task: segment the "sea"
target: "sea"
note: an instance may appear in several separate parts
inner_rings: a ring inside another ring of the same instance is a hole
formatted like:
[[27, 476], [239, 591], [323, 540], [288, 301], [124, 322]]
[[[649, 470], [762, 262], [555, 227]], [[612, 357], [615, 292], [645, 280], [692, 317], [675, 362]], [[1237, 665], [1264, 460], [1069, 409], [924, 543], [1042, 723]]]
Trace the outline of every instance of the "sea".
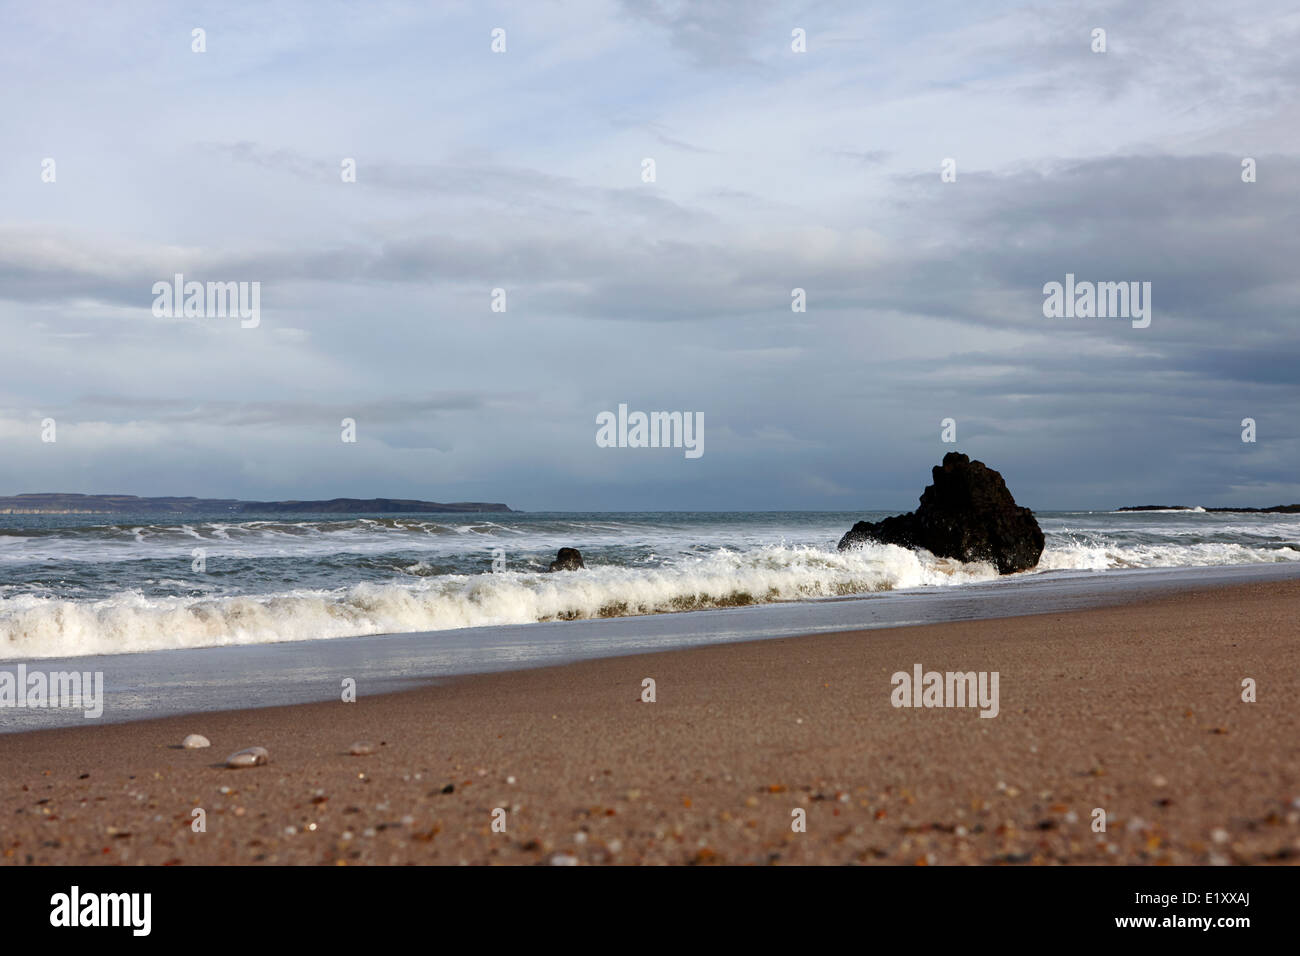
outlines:
[[[838, 539], [858, 520], [876, 520], [892, 512], [542, 513], [180, 516], [0, 515], [0, 662], [41, 662], [41, 667], [110, 672], [108, 720], [210, 709], [329, 699], [346, 677], [362, 675], [370, 693], [470, 673], [735, 640], [1027, 613], [1112, 603], [1128, 595], [1235, 581], [1300, 577], [1300, 515], [1181, 511], [1049, 511], [1035, 513], [1047, 539], [1039, 567], [1001, 578], [988, 563], [965, 563], [882, 544], [838, 552]], [[0, 731], [69, 723], [56, 713], [0, 709]], [[560, 547], [579, 548], [586, 570], [547, 573]]]

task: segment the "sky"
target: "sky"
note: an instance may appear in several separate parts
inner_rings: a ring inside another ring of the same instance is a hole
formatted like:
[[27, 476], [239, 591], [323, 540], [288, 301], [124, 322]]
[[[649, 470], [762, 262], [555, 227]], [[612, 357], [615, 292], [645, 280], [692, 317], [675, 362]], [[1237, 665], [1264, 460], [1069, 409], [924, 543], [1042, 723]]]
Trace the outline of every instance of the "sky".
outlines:
[[[377, 496], [505, 502], [520, 510], [910, 510], [944, 452], [960, 450], [1002, 472], [1019, 503], [1042, 510], [1164, 503], [1261, 506], [1300, 500], [1300, 9], [1290, 2], [996, 3], [537, 2], [525, 3], [0, 3], [0, 495], [44, 491], [278, 499]], [[619, 408], [702, 415], [704, 450], [599, 446], [597, 415]], [[1044, 316], [1045, 283], [1150, 282], [1151, 319]], [[258, 324], [228, 316], [156, 314], [154, 284], [185, 281], [259, 283]]]

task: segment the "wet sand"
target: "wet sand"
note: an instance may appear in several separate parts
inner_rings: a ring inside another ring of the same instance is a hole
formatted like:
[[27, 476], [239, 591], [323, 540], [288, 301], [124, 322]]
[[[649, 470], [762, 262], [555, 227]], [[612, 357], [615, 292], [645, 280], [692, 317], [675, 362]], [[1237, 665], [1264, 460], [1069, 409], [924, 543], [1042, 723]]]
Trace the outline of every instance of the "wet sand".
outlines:
[[[0, 735], [0, 859], [10, 864], [460, 864], [506, 863], [807, 864], [1238, 864], [1300, 861], [1300, 722], [1295, 703], [1300, 664], [1299, 582], [1245, 584], [1106, 609], [761, 641], [582, 662], [559, 667], [468, 677], [407, 692], [342, 701]], [[920, 663], [926, 671], [998, 671], [999, 716], [981, 719], [976, 708], [894, 708], [890, 675]], [[270, 750], [270, 764], [236, 771], [219, 765], [229, 753], [256, 744]], [[188, 752], [177, 745], [190, 732], [208, 736], [212, 748]], [[1258, 682], [1256, 703], [1242, 702], [1243, 677]], [[656, 702], [642, 702], [644, 678], [656, 681]], [[194, 833], [194, 808], [202, 808], [207, 831]], [[1093, 832], [1095, 809], [1105, 810], [1106, 831]], [[363, 740], [376, 752], [354, 757], [348, 749]], [[807, 832], [791, 829], [802, 810]]]

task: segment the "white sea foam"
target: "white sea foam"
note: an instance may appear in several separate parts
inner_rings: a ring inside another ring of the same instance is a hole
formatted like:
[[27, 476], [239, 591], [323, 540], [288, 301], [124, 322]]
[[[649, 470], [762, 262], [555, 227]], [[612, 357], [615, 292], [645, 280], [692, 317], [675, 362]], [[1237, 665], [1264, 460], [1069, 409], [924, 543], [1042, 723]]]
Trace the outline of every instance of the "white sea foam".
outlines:
[[1300, 550], [1287, 546], [1268, 548], [1256, 547], [1235, 543], [1219, 543], [1207, 542], [1184, 544], [1159, 543], [1118, 545], [1111, 542], [1094, 543], [1085, 541], [1050, 541], [1033, 573], [1064, 570], [1107, 570], [1141, 568], [1205, 567], [1283, 562], [1300, 560]]
[[654, 613], [847, 595], [900, 588], [966, 583], [997, 577], [989, 564], [964, 564], [892, 546], [873, 546], [850, 552], [773, 545], [743, 552], [724, 550], [657, 568], [592, 567], [582, 572], [551, 574], [519, 573], [440, 576], [389, 584], [218, 598], [148, 597], [138, 591], [123, 592], [103, 601], [79, 602], [22, 594], [0, 601], [0, 657], [49, 657], [299, 640]]
[[[636, 566], [590, 561], [587, 571], [547, 574], [516, 570], [498, 574], [442, 574], [430, 562], [402, 563], [405, 573], [381, 582], [342, 587], [289, 590], [260, 594], [215, 593], [217, 580], [162, 577], [147, 584], [187, 590], [186, 596], [163, 596], [135, 586], [98, 599], [79, 598], [65, 585], [18, 590], [0, 584], [0, 658], [67, 656], [313, 639], [655, 613], [840, 596], [896, 589], [970, 584], [998, 577], [990, 564], [967, 564], [880, 544], [840, 553], [830, 545], [752, 544], [738, 539], [771, 533], [752, 530], [736, 534], [732, 545], [702, 552], [685, 549], [680, 532], [642, 536], [640, 541], [666, 547], [664, 557], [652, 555]], [[1216, 525], [1213, 532], [1246, 542], [1184, 541], [1171, 527], [1149, 543], [1146, 525], [1128, 528], [1123, 543], [1095, 531], [1051, 530], [1040, 564], [1029, 576], [1054, 571], [1102, 571], [1114, 569], [1232, 565], [1300, 560], [1294, 525], [1235, 527]], [[195, 539], [182, 531], [187, 549]]]

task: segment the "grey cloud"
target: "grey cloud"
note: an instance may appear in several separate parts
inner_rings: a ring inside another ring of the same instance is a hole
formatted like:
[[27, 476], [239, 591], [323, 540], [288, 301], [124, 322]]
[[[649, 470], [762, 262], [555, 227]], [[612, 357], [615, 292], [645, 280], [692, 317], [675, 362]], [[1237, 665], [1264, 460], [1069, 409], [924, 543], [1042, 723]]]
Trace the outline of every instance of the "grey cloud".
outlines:
[[[133, 492], [308, 496], [311, 492], [503, 499], [519, 507], [909, 507], [937, 452], [938, 419], [956, 414], [964, 450], [989, 457], [1034, 506], [1112, 505], [1164, 497], [1222, 504], [1240, 488], [1295, 489], [1300, 353], [1295, 109], [1300, 45], [1284, 4], [1128, 3], [1076, 8], [936, 3], [921, 16], [850, 5], [628, 3], [611, 15], [597, 4], [581, 35], [540, 15], [512, 33], [509, 60], [450, 48], [434, 63], [425, 37], [484, 36], [478, 13], [365, 21], [365, 43], [350, 43], [356, 22], [256, 7], [257, 22], [273, 27], [300, 16], [309, 31], [248, 31], [234, 73], [225, 52], [163, 72], [141, 69], [134, 45], [95, 44], [88, 72], [83, 30], [63, 30], [30, 49], [61, 51], [59, 81], [35, 87], [0, 122], [13, 156], [41, 156], [57, 130], [61, 182], [42, 186], [25, 158], [3, 168], [7, 211], [0, 229], [0, 329], [16, 359], [0, 388], [0, 481], [27, 489], [71, 475]], [[697, 466], [596, 456], [593, 411], [621, 401], [703, 410], [710, 427], [709, 454]], [[258, 333], [151, 318], [152, 284], [180, 271], [193, 280], [261, 280], [266, 321]], [[1082, 279], [1152, 281], [1153, 326], [1042, 317], [1042, 285], [1071, 271]], [[959, 182], [943, 185], [931, 165], [955, 118], [963, 123]], [[34, 444], [29, 424], [50, 409], [76, 423], [55, 449]], [[354, 416], [374, 441], [342, 459], [328, 433]], [[111, 36], [153, 36], [168, 30], [119, 10]], [[340, 144], [360, 153], [357, 187], [339, 183]], [[1254, 416], [1267, 440], [1243, 449], [1233, 423]], [[639, 159], [661, 149], [659, 184], [639, 184]], [[127, 135], [145, 116], [170, 132], [159, 142]], [[791, 26], [809, 28], [809, 56], [788, 56]], [[1259, 182], [1241, 184], [1239, 152], [1259, 160]], [[1108, 29], [1111, 53], [1088, 52], [1091, 27]], [[489, 289], [509, 291], [509, 314], [487, 311]], [[807, 289], [809, 312], [790, 313], [792, 287]], [[446, 123], [412, 122], [423, 106], [443, 111]], [[923, 156], [925, 175], [890, 177]], [[425, 494], [437, 476], [464, 491]], [[1009, 127], [980, 126], [985, 109]], [[23, 53], [6, 33], [0, 54]]]
[[[144, 251], [91, 271], [93, 243], [69, 240], [52, 241], [37, 261], [18, 248], [19, 240], [0, 241], [0, 270], [6, 297], [34, 300], [89, 296], [126, 305], [147, 305], [151, 283], [188, 267], [200, 279], [256, 277], [267, 286], [294, 281], [506, 286], [528, 295], [534, 308], [605, 318], [717, 319], [788, 310], [791, 287], [804, 287], [817, 308], [901, 311], [1041, 334], [1042, 285], [1072, 272], [1082, 281], [1152, 281], [1156, 315], [1150, 346], [1164, 341], [1175, 318], [1178, 338], [1222, 336], [1225, 322], [1249, 319], [1252, 336], [1290, 328], [1292, 301], [1277, 291], [1293, 286], [1293, 264], [1300, 256], [1300, 236], [1286, 212], [1300, 201], [1300, 161], [1284, 157], [1262, 158], [1269, 175], [1250, 185], [1240, 182], [1238, 161], [1228, 156], [1168, 157], [1128, 156], [1074, 163], [1044, 172], [966, 175], [949, 185], [936, 178], [900, 180], [889, 248], [867, 255], [842, 233], [813, 259], [804, 253], [798, 233], [752, 237], [715, 229], [692, 238], [650, 239], [599, 226], [580, 234], [463, 236], [435, 233], [347, 247], [204, 254], [191, 250]], [[616, 209], [640, 203], [647, 218], [664, 218], [655, 198], [617, 195]], [[1077, 324], [1051, 334], [1086, 331]]]
[[75, 416], [92, 416], [99, 420], [129, 421], [140, 417], [156, 423], [197, 424], [220, 427], [315, 426], [336, 429], [343, 418], [352, 418], [369, 426], [403, 424], [451, 413], [481, 410], [501, 402], [503, 396], [468, 393], [451, 393], [416, 399], [367, 400], [352, 402], [321, 403], [294, 401], [256, 401], [242, 402], [211, 400], [195, 402], [138, 397], [95, 394], [85, 395], [70, 404], [69, 410]]
[[764, 34], [771, 34], [773, 48], [790, 33], [772, 32], [770, 25], [774, 4], [766, 0], [718, 0], [699, 4], [669, 0], [621, 0], [621, 5], [628, 17], [650, 23], [666, 31], [671, 44], [695, 66], [706, 69], [743, 67], [753, 72], [765, 69], [752, 52]]

